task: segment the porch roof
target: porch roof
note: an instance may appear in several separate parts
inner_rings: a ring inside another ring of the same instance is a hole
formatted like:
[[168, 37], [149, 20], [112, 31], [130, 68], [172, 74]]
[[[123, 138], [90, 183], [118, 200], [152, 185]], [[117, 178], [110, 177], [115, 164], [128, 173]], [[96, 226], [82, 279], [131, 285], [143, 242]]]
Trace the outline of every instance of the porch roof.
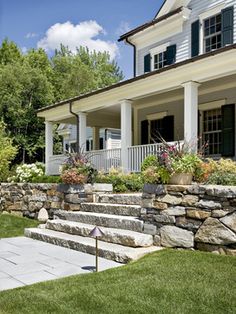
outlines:
[[73, 103], [73, 110], [82, 111], [92, 111], [96, 109], [107, 107], [118, 104], [121, 99], [139, 99], [140, 97], [175, 89], [180, 87], [183, 82], [190, 81], [194, 81], [203, 82], [212, 79], [236, 73], [236, 64], [235, 62], [236, 52], [235, 53], [236, 43], [217, 50], [189, 59], [182, 61], [161, 69], [130, 79], [126, 80], [98, 90], [72, 98], [54, 104], [40, 109], [37, 112], [38, 117], [42, 117], [48, 120], [55, 121], [56, 118], [64, 117], [65, 115], [70, 116], [68, 103]]

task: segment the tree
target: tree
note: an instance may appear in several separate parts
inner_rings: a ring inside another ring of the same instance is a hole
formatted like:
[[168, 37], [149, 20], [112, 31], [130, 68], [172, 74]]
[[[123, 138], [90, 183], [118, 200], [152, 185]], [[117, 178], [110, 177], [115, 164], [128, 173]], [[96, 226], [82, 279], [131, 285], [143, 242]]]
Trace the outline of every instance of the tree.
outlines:
[[123, 79], [123, 75], [116, 63], [110, 60], [109, 53], [103, 53], [91, 52], [86, 48], [78, 48], [74, 54], [67, 48], [63, 46], [55, 52], [54, 56], [50, 59], [43, 49], [32, 49], [23, 55], [15, 43], [11, 42], [6, 39], [2, 43], [0, 50], [0, 113], [3, 120], [6, 124], [6, 127], [12, 137], [14, 142], [18, 147], [18, 153], [15, 162], [33, 162], [37, 160], [42, 161], [44, 153], [44, 126], [43, 121], [37, 118], [36, 110], [55, 102], [82, 94], [100, 88], [113, 84]]
[[23, 59], [22, 58], [21, 52], [20, 50], [14, 42], [10, 41], [6, 38], [7, 39], [4, 39], [0, 48], [0, 65], [5, 65], [11, 63], [18, 62]]
[[13, 147], [13, 142], [11, 138], [6, 134], [5, 125], [1, 120], [0, 125], [0, 182], [4, 182], [8, 178], [9, 172], [9, 167], [11, 162], [15, 157], [17, 153], [17, 149], [14, 145]]
[[57, 101], [69, 98], [90, 92], [90, 91], [105, 87], [118, 82], [123, 79], [123, 74], [120, 69], [114, 61], [110, 62], [110, 57], [108, 53], [94, 52], [96, 51], [90, 52], [87, 48], [81, 47], [77, 49], [75, 55], [66, 47], [62, 45], [60, 50], [56, 50], [55, 54], [52, 58], [52, 65], [54, 74], [53, 83], [55, 90], [55, 97]]

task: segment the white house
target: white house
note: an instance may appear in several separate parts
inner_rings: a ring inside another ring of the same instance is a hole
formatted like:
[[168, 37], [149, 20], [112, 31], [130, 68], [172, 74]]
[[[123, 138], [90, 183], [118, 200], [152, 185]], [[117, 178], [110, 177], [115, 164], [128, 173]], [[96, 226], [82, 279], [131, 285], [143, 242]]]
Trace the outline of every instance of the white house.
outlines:
[[[185, 140], [196, 144], [198, 136], [205, 142], [209, 143], [208, 155], [215, 157], [223, 156], [235, 158], [235, 133], [236, 73], [236, 12], [235, 8], [236, 0], [166, 0], [153, 20], [121, 36], [119, 40], [131, 45], [134, 51], [134, 78], [121, 82], [117, 84], [46, 107], [38, 111], [38, 116], [45, 118], [46, 132], [46, 168], [48, 174], [58, 174], [58, 167], [65, 157], [61, 156], [53, 156], [53, 142], [52, 133], [53, 123], [78, 124], [78, 143], [83, 146], [86, 142], [86, 127], [93, 128], [94, 153], [92, 159], [97, 168], [108, 170], [110, 166], [121, 167], [127, 171], [139, 171], [141, 162], [148, 154], [158, 151], [160, 144], [153, 142], [153, 138], [158, 131], [168, 141]], [[113, 128], [121, 130], [121, 148], [108, 149], [99, 151], [99, 128]]]
[[[100, 150], [107, 149], [121, 148], [121, 133], [120, 129], [106, 129], [102, 128], [104, 129], [99, 129], [99, 136], [97, 146]], [[57, 133], [62, 137], [63, 151], [66, 152], [75, 152], [76, 150], [77, 134], [77, 126], [72, 124], [60, 124], [58, 128], [57, 129]], [[92, 151], [94, 146], [93, 133], [93, 129], [89, 127], [87, 127], [86, 134], [86, 144], [84, 148], [87, 151]]]

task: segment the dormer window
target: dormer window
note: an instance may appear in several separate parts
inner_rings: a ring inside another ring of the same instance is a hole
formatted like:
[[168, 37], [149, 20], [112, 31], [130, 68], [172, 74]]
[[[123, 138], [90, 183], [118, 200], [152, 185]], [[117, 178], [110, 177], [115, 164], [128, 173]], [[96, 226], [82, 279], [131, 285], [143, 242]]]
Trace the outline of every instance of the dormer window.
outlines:
[[166, 66], [167, 64], [167, 53], [168, 52], [164, 51], [159, 53], [155, 55], [154, 56], [154, 67], [153, 65], [154, 70], [157, 70], [162, 68]]
[[203, 26], [204, 28], [204, 52], [209, 52], [211, 51], [222, 47], [222, 19], [221, 14], [217, 14], [206, 19], [205, 18]]

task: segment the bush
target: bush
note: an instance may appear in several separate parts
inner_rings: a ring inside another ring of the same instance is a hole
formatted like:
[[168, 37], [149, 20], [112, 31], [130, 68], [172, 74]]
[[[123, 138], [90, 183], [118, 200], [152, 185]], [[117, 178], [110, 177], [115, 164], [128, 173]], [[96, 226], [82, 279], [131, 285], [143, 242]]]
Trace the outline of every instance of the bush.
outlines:
[[157, 156], [153, 155], [149, 155], [151, 156], [147, 156], [143, 162], [141, 166], [141, 170], [142, 172], [146, 170], [150, 167], [157, 167], [159, 166], [159, 162]]
[[236, 184], [236, 173], [225, 172], [219, 171], [215, 171], [217, 172], [213, 172], [209, 177], [206, 183], [209, 184], [220, 185], [224, 185], [235, 186]]
[[120, 170], [114, 169], [110, 169], [109, 173], [108, 174], [102, 173], [104, 172], [99, 172], [97, 177], [96, 180], [97, 183], [108, 183], [113, 185], [113, 189], [114, 191], [119, 193], [130, 192], [137, 192], [142, 190], [143, 186], [143, 182], [142, 178], [140, 174], [130, 173], [132, 174], [126, 174], [124, 173]]
[[0, 122], [0, 182], [6, 182], [8, 177], [9, 177], [9, 169], [11, 161], [14, 159], [17, 153], [17, 148], [13, 146], [13, 142], [12, 139], [7, 136], [5, 128], [5, 124], [2, 122]]
[[32, 183], [53, 183], [57, 184], [62, 183], [61, 177], [59, 176], [50, 176], [44, 175], [42, 176], [33, 178], [32, 181]]
[[34, 164], [24, 164], [17, 166], [15, 171], [15, 175], [9, 178], [8, 181], [11, 182], [18, 182], [22, 183], [29, 182], [38, 182], [36, 181], [41, 179], [40, 178], [44, 176], [45, 167], [44, 166], [42, 163], [36, 163]]

